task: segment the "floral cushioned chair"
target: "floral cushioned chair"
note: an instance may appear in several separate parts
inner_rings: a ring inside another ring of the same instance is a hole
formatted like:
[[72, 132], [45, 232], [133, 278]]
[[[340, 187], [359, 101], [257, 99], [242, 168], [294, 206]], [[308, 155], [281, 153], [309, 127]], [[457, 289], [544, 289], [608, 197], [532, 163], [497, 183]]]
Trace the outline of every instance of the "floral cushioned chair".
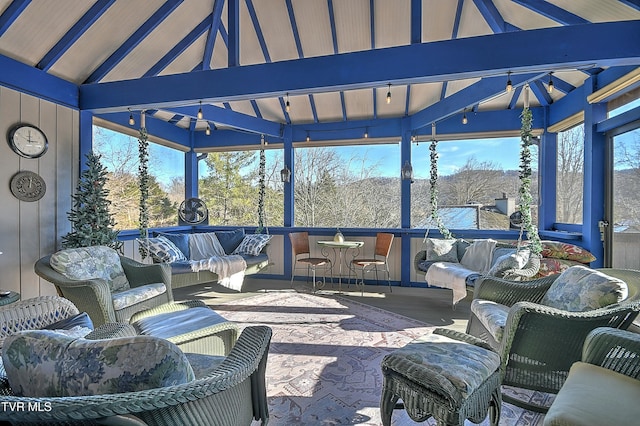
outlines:
[[35, 263], [34, 270], [39, 276], [54, 284], [59, 295], [71, 300], [81, 311], [87, 312], [96, 326], [112, 322], [127, 322], [134, 313], [173, 301], [170, 269], [168, 265], [160, 264], [146, 265], [119, 255], [114, 249], [104, 246], [93, 246], [83, 248], [65, 249], [40, 259]]
[[[502, 357], [502, 384], [545, 392], [556, 393], [565, 381], [571, 365], [581, 359], [583, 344], [588, 333], [597, 327], [629, 328], [640, 310], [640, 271], [604, 268], [596, 270], [576, 265], [559, 274], [527, 282], [517, 282], [486, 276], [478, 279], [471, 307], [471, 316], [467, 326], [467, 333], [487, 341]], [[524, 403], [504, 395], [505, 401], [543, 412], [546, 408]]]
[[[219, 354], [186, 354], [169, 341], [154, 336], [136, 336], [132, 326], [119, 324], [130, 329], [128, 336], [95, 340], [65, 336], [52, 331], [23, 331], [7, 338], [0, 366], [0, 404], [8, 409], [0, 410], [0, 421], [30, 424], [44, 424], [87, 425], [94, 424], [201, 425], [206, 424], [226, 426], [249, 425], [254, 419], [266, 424], [268, 419], [265, 379], [266, 362], [272, 329], [264, 326], [246, 327], [226, 357]], [[29, 404], [41, 410], [12, 409]]]

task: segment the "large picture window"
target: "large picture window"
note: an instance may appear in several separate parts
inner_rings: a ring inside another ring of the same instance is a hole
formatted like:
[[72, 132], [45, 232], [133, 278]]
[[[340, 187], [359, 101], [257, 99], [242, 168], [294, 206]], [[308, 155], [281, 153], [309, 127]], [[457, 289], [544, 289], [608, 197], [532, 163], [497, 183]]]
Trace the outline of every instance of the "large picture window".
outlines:
[[[109, 171], [107, 186], [111, 203], [110, 210], [114, 215], [117, 229], [122, 230], [137, 229], [139, 224], [139, 205], [140, 193], [138, 183], [138, 142], [137, 138], [97, 126], [93, 126], [93, 151], [101, 156], [101, 162]], [[178, 205], [184, 198], [184, 152], [151, 142], [149, 146], [149, 170], [150, 178], [148, 207], [149, 205], [149, 227], [174, 226], [178, 224]]]
[[300, 148], [295, 148], [295, 226], [309, 227], [356, 228], [400, 228], [400, 151], [398, 143], [392, 144]]
[[[510, 229], [509, 216], [518, 209], [518, 192], [520, 184], [518, 174], [520, 155], [520, 137], [470, 140], [442, 141], [437, 143], [438, 161], [438, 206], [439, 214], [448, 229]], [[437, 228], [436, 224], [432, 223], [430, 208], [430, 141], [412, 145], [412, 159], [415, 181], [412, 187], [411, 212], [412, 228]], [[538, 185], [538, 148], [534, 145], [532, 154], [533, 158], [533, 173], [532, 194], [535, 204], [532, 208], [533, 222], [537, 223]]]
[[[199, 162], [198, 175], [199, 196], [206, 204], [209, 211], [209, 224], [224, 226], [258, 226], [259, 174], [259, 150], [244, 151], [210, 152]], [[284, 226], [283, 184], [280, 179], [280, 171], [284, 165], [282, 150], [276, 149], [265, 149], [265, 197], [264, 201], [265, 217], [264, 226]]]

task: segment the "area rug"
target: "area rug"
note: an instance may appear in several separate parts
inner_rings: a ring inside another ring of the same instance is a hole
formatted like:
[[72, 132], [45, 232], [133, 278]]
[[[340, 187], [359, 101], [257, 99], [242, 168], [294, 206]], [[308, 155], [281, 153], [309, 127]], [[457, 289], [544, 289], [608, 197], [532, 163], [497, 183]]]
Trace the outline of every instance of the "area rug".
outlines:
[[[242, 327], [257, 324], [270, 326], [274, 332], [268, 358], [267, 380], [270, 415], [269, 425], [381, 425], [379, 406], [382, 385], [381, 360], [387, 354], [417, 337], [431, 332], [435, 327], [410, 318], [334, 295], [326, 296], [285, 292], [272, 292], [210, 306], [228, 320], [236, 322]], [[500, 425], [517, 426], [542, 425], [542, 416], [504, 404]], [[393, 425], [415, 425], [403, 410], [395, 410], [392, 420]], [[436, 425], [431, 419], [422, 424]]]

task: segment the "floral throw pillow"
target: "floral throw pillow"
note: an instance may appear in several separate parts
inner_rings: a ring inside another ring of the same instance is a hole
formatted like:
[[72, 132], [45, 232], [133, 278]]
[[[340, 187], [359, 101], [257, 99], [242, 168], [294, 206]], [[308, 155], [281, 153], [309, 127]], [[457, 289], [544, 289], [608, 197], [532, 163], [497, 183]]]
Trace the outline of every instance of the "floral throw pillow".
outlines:
[[244, 238], [238, 247], [234, 250], [232, 254], [246, 254], [255, 256], [259, 255], [262, 250], [268, 243], [272, 237], [271, 235], [261, 234], [247, 234]]
[[600, 308], [623, 301], [628, 296], [628, 288], [625, 282], [617, 278], [609, 276], [599, 271], [591, 269], [581, 265], [575, 265], [563, 271], [550, 287], [540, 303], [544, 305], [572, 312], [581, 312]]
[[3, 348], [2, 359], [10, 386], [14, 393], [19, 396], [42, 397], [94, 395], [129, 392], [181, 384], [194, 380], [194, 372], [186, 357], [178, 347], [166, 340], [150, 336], [139, 336], [97, 340], [77, 339], [47, 330], [31, 330], [11, 336], [6, 340]]
[[576, 245], [554, 241], [542, 241], [543, 249], [541, 253], [542, 257], [576, 261], [585, 264], [595, 261], [596, 257], [591, 253], [585, 249]]
[[118, 253], [112, 248], [105, 246], [93, 246], [87, 247], [61, 250], [51, 255], [50, 262], [50, 266], [59, 273], [70, 279], [78, 280], [103, 279], [107, 282], [112, 292], [117, 292], [129, 289], [130, 286], [122, 267]]
[[458, 263], [457, 246], [457, 240], [453, 239], [444, 239], [426, 238], [426, 261], [437, 261]]

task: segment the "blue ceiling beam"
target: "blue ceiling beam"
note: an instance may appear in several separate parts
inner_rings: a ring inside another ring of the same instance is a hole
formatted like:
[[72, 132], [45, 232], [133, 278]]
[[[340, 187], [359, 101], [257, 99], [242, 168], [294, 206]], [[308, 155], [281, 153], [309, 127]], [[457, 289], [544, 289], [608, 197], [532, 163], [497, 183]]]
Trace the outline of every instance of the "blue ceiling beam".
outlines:
[[422, 42], [422, 0], [411, 0], [411, 44], [417, 44]]
[[0, 16], [0, 36], [2, 36], [7, 30], [15, 21], [31, 2], [31, 0], [13, 0]]
[[333, 49], [335, 54], [338, 54], [339, 50], [338, 51], [337, 33], [335, 20], [334, 9], [332, 0], [327, 0], [331, 32], [332, 36]]
[[[190, 147], [190, 138], [188, 130], [174, 125], [166, 121], [154, 118], [151, 114], [147, 114], [145, 118], [145, 127], [150, 135], [155, 135], [183, 146]], [[133, 126], [129, 125], [130, 112], [122, 112], [121, 113], [103, 114], [96, 114], [95, 117], [116, 124], [125, 128], [131, 129], [131, 133], [138, 133], [139, 119], [139, 114], [133, 115], [137, 123]]]
[[157, 75], [172, 62], [192, 44], [210, 28], [210, 23], [213, 17], [212, 13], [202, 21], [157, 62], [142, 76], [145, 77], [149, 77]]
[[[202, 109], [204, 117], [207, 121], [228, 125], [232, 125], [240, 130], [253, 132], [277, 137], [281, 136], [281, 124], [237, 112], [229, 109], [203, 104]], [[200, 107], [199, 105], [172, 108], [170, 111], [176, 114], [180, 114], [195, 118]]]
[[640, 0], [619, 0], [619, 1], [627, 6], [639, 11], [640, 11]]
[[228, 67], [232, 68], [240, 65], [240, 28], [239, 30], [240, 22], [240, 9], [239, 0], [228, 0], [227, 5], [228, 19], [227, 17], [228, 33], [228, 40], [227, 44], [228, 48]]
[[253, 25], [256, 35], [264, 57], [266, 62], [268, 63], [272, 62], [264, 36], [263, 32], [260, 25], [252, 0], [245, 0], [251, 21]]
[[215, 0], [214, 7], [213, 7], [211, 23], [208, 33], [203, 54], [202, 69], [205, 70], [211, 69], [211, 62], [216, 38], [221, 26], [221, 17], [224, 4], [224, 0]]
[[98, 82], [103, 78], [135, 48], [140, 43], [181, 4], [183, 0], [168, 0], [139, 28], [85, 80], [85, 84]]
[[[463, 3], [464, 5], [464, 0], [458, 0], [452, 33], [452, 39], [456, 39], [458, 36], [458, 32], [461, 18]], [[443, 81], [441, 88], [440, 101], [446, 97], [446, 92], [448, 84], [448, 81]]]
[[510, 100], [508, 108], [512, 110], [516, 108], [517, 102], [519, 98], [522, 91], [522, 86], [519, 86], [514, 88], [514, 92], [513, 92], [511, 100]]
[[0, 55], [0, 85], [75, 109], [79, 109], [79, 87], [72, 83], [33, 67], [2, 55]]
[[590, 22], [557, 6], [544, 0], [514, 0], [514, 2], [519, 4], [554, 21], [564, 25], [576, 25], [588, 23]]
[[[95, 111], [116, 110], [129, 107], [139, 109], [158, 107], [200, 100], [219, 102], [279, 96], [283, 93], [304, 94], [367, 88], [384, 85], [388, 82], [403, 84], [444, 81], [450, 79], [476, 78], [511, 71], [515, 74], [540, 70], [548, 71], [597, 65], [602, 66], [640, 65], [640, 21], [624, 21], [543, 29], [458, 39], [325, 56], [188, 73], [86, 85], [81, 87], [81, 108]], [[337, 69], [341, 71], [329, 73], [327, 69]]]
[[115, 0], [99, 0], [74, 24], [56, 44], [39, 62], [36, 67], [45, 71], [49, 70], [51, 67], [100, 17], [114, 4]]
[[370, 43], [371, 49], [375, 49], [376, 48], [375, 37], [375, 0], [369, 0], [370, 15]]
[[[474, 104], [493, 97], [505, 91], [505, 76], [485, 78], [478, 82], [461, 90], [441, 101], [418, 112], [411, 116], [411, 129], [418, 129], [456, 114], [466, 108], [470, 108]], [[528, 82], [533, 81], [545, 75], [544, 73], [527, 73], [529, 74], [514, 75], [510, 76], [514, 87], [521, 86]]]
[[[502, 16], [494, 4], [493, 0], [472, 0], [489, 26], [494, 33], [502, 33], [506, 31], [506, 24]], [[460, 8], [460, 4], [463, 0], [459, 0], [459, 10]]]
[[530, 88], [537, 99], [542, 106], [547, 106], [553, 103], [553, 100], [547, 90], [547, 88], [543, 82], [540, 79], [530, 83]]

